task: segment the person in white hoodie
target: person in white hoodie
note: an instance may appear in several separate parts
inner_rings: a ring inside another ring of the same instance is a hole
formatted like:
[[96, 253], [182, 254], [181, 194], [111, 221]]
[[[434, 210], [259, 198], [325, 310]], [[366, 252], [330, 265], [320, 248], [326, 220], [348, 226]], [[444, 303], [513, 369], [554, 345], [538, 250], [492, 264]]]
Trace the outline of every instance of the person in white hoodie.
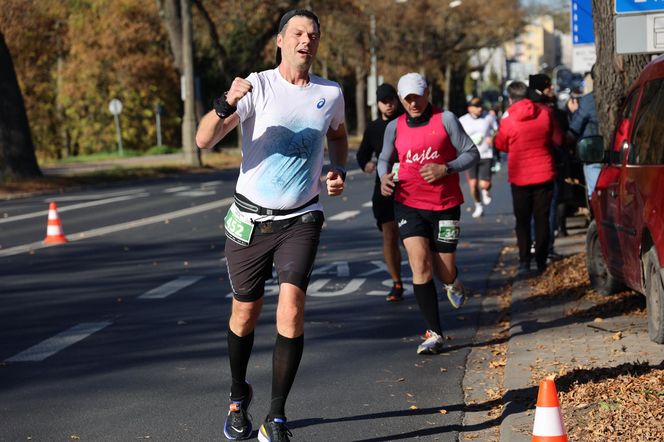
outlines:
[[478, 148], [480, 155], [480, 161], [474, 166], [467, 170], [467, 175], [470, 192], [475, 203], [475, 208], [472, 214], [473, 219], [482, 216], [484, 211], [483, 206], [489, 205], [492, 199], [490, 194], [491, 184], [493, 152], [493, 136], [498, 127], [495, 118], [490, 114], [484, 112], [481, 99], [478, 97], [473, 97], [468, 103], [468, 113], [462, 116], [459, 120], [466, 132]]

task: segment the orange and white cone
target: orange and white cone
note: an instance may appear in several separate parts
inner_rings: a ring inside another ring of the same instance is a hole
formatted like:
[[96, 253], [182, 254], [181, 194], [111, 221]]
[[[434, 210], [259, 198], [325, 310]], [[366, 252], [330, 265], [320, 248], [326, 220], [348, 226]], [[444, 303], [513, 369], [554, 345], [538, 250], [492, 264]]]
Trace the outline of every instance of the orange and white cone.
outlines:
[[533, 431], [532, 442], [567, 442], [568, 439], [562, 418], [558, 396], [554, 381], [550, 379], [545, 379], [540, 383], [535, 415]]
[[57, 206], [55, 202], [51, 202], [49, 205], [48, 220], [47, 227], [47, 231], [45, 239], [43, 240], [44, 244], [53, 244], [64, 243], [68, 242], [68, 241], [63, 232], [62, 225], [59, 216], [57, 212]]

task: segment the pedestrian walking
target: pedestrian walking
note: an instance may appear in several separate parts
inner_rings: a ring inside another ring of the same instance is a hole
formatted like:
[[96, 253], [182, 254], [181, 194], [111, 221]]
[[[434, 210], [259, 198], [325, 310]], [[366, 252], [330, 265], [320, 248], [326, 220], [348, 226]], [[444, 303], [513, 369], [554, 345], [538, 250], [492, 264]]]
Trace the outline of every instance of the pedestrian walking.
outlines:
[[[586, 74], [584, 82], [584, 90], [585, 94], [567, 105], [572, 114], [569, 129], [569, 133], [573, 140], [577, 141], [582, 138], [599, 134], [598, 123], [598, 118], [595, 99], [593, 90], [594, 72], [594, 64], [591, 71]], [[583, 169], [588, 200], [591, 199], [601, 168], [601, 163], [591, 163], [583, 165]]]
[[[395, 87], [384, 82], [377, 88], [376, 95], [380, 117], [370, 123], [365, 131], [356, 156], [360, 168], [366, 173], [374, 173], [376, 177], [372, 199], [372, 209], [378, 228], [382, 233], [383, 239], [383, 255], [387, 269], [393, 281], [392, 288], [385, 298], [389, 302], [398, 302], [402, 300], [404, 291], [401, 276], [401, 254], [399, 244], [399, 235], [394, 214], [394, 195], [383, 196], [380, 187], [380, 179], [376, 170], [376, 164], [382, 150], [385, 129], [388, 123], [403, 113]], [[395, 163], [398, 167], [398, 160], [395, 154], [390, 161], [391, 168]]]
[[344, 120], [344, 100], [339, 84], [309, 73], [318, 49], [321, 32], [318, 17], [311, 11], [300, 9], [286, 12], [280, 20], [277, 38], [277, 68], [251, 74], [246, 78], [235, 78], [228, 92], [215, 102], [215, 108], [202, 119], [196, 138], [199, 148], [211, 148], [240, 123], [242, 127], [242, 160], [234, 201], [225, 218], [226, 241], [225, 252], [229, 276], [234, 296], [227, 337], [231, 376], [229, 411], [224, 426], [224, 434], [230, 441], [251, 437], [252, 423], [247, 411], [253, 396], [252, 386], [245, 380], [254, 340], [254, 330], [262, 308], [265, 281], [271, 277], [273, 264], [279, 278], [279, 292], [276, 316], [277, 335], [273, 351], [271, 400], [269, 413], [257, 433], [260, 442], [289, 441], [290, 432], [286, 425], [285, 404], [295, 378], [303, 351], [305, 294], [313, 266], [324, 218], [318, 195], [321, 190], [320, 173], [323, 166], [324, 141], [327, 137], [331, 167], [325, 176], [328, 195], [337, 196], [343, 192], [348, 144]]
[[554, 182], [556, 174], [552, 149], [563, 145], [563, 136], [552, 110], [542, 103], [536, 103], [528, 98], [528, 88], [523, 82], [512, 82], [507, 89], [510, 105], [503, 117], [494, 141], [496, 148], [508, 154], [508, 180], [511, 185], [514, 214], [516, 218], [516, 233], [519, 252], [519, 274], [524, 275], [530, 272], [531, 260], [531, 233], [530, 226], [532, 217], [535, 223], [535, 258], [538, 271], [543, 272], [546, 267], [549, 244], [549, 213], [552, 199]]
[[[413, 275], [413, 288], [418, 305], [428, 326], [424, 342], [417, 347], [417, 354], [438, 354], [444, 349], [437, 294], [433, 276], [437, 276], [443, 284], [448, 298], [454, 308], [459, 308], [465, 302], [466, 296], [456, 265], [456, 250], [460, 233], [460, 207], [463, 202], [463, 197], [459, 182], [459, 172], [466, 170], [479, 161], [479, 152], [455, 116], [451, 112], [439, 110], [428, 102], [429, 91], [426, 81], [419, 73], [410, 73], [401, 77], [398, 84], [398, 94], [407, 113], [388, 123], [385, 131], [383, 148], [378, 161], [378, 171], [381, 181], [381, 190], [384, 196], [395, 195], [395, 216]], [[395, 149], [399, 160], [398, 181], [394, 181], [395, 173], [388, 168]]]
[[473, 97], [468, 103], [467, 110], [469, 111], [459, 119], [464, 129], [478, 148], [480, 156], [480, 161], [474, 166], [467, 170], [468, 181], [470, 193], [475, 203], [475, 208], [472, 214], [473, 219], [482, 216], [484, 211], [483, 207], [489, 205], [492, 200], [490, 193], [491, 185], [493, 158], [493, 135], [497, 129], [496, 120], [489, 114], [484, 112], [481, 99], [478, 97]]

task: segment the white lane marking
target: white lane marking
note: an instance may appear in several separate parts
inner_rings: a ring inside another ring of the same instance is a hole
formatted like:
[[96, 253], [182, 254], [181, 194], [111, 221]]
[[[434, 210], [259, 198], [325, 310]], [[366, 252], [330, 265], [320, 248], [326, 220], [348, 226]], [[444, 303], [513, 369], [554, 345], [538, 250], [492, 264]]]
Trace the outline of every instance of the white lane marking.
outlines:
[[153, 289], [139, 296], [138, 299], [163, 299], [178, 291], [187, 287], [203, 279], [203, 276], [182, 276], [178, 278]]
[[[307, 292], [307, 296], [320, 297], [334, 297], [338, 296], [347, 295], [359, 290], [362, 285], [366, 280], [365, 278], [354, 278], [349, 281], [344, 287], [338, 290], [330, 291], [321, 291], [320, 289], [324, 284], [320, 285], [320, 287], [314, 284], [315, 285], [314, 289], [311, 289], [311, 284]], [[319, 281], [325, 281], [326, 283], [329, 279]]]
[[[107, 204], [149, 196], [150, 194], [146, 192], [145, 192], [121, 196], [83, 203], [75, 204], [68, 206], [58, 207], [58, 213], [60, 213], [83, 208], [87, 208]], [[4, 223], [39, 217], [48, 215], [48, 210], [35, 212], [20, 215], [7, 217], [7, 218], [0, 219], [0, 223]], [[60, 198], [55, 198], [52, 200], [55, 200]]]
[[175, 187], [164, 189], [163, 192], [166, 193], [174, 193], [188, 190], [192, 187], [188, 186], [177, 186], [179, 187]]
[[362, 207], [369, 208], [367, 207], [372, 207], [373, 205], [372, 201], [369, 201], [364, 203], [363, 202]]
[[359, 210], [350, 210], [352, 211], [347, 211], [341, 212], [327, 219], [330, 221], [340, 221], [349, 219], [354, 217], [358, 215], [360, 212]]
[[56, 199], [58, 202], [69, 201], [92, 200], [103, 198], [109, 198], [117, 196], [121, 196], [134, 194], [146, 192], [144, 188], [140, 188], [138, 189], [129, 189], [121, 191], [111, 192], [107, 193], [89, 194], [67, 196], [65, 195], [58, 195], [57, 198], [47, 198], [43, 200], [46, 204]]
[[[216, 209], [221, 207], [228, 206], [233, 202], [233, 198], [229, 197], [221, 200], [195, 206], [188, 208], [141, 219], [108, 226], [72, 234], [68, 234], [67, 237], [70, 243], [81, 240], [105, 235], [121, 231], [166, 221], [199, 213]], [[0, 257], [11, 256], [43, 248], [52, 246], [52, 244], [44, 244], [40, 241], [32, 243], [0, 250]]]
[[6, 360], [5, 362], [36, 362], [41, 361], [66, 348], [84, 339], [94, 333], [112, 324], [111, 322], [95, 322], [93, 323], [82, 323], [70, 328], [27, 349]]
[[338, 261], [318, 268], [312, 272], [312, 275], [331, 274], [336, 273], [336, 277], [346, 277], [350, 276], [350, 272], [349, 263], [346, 261]]
[[197, 190], [192, 190], [190, 191], [179, 192], [175, 195], [182, 196], [197, 197], [208, 196], [216, 194], [216, 191], [212, 190], [213, 191]]
[[222, 180], [215, 180], [213, 181], [204, 182], [201, 184], [201, 188], [212, 187], [214, 187], [222, 185], [225, 182]]

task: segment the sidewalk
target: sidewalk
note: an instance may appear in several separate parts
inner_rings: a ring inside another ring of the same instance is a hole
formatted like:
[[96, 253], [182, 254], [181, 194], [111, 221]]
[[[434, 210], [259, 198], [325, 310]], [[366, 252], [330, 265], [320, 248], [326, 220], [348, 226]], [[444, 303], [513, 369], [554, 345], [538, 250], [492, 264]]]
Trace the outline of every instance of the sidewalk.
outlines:
[[[566, 391], [582, 372], [592, 378], [601, 379], [606, 369], [625, 363], [648, 362], [652, 365], [659, 364], [664, 357], [664, 347], [649, 341], [646, 318], [629, 316], [623, 312], [608, 311], [585, 299], [579, 300], [575, 294], [564, 291], [557, 293], [535, 294], [530, 280], [517, 278], [513, 281], [510, 311], [510, 325], [503, 385], [506, 391], [503, 397], [505, 407], [500, 428], [500, 441], [510, 442], [531, 441], [534, 416], [534, 407], [537, 396], [539, 381], [548, 375], [555, 375], [559, 392]], [[570, 236], [556, 239], [556, 252], [564, 256], [572, 255], [585, 250], [585, 228], [578, 226], [570, 230]], [[580, 266], [579, 271], [585, 271], [585, 266]]]

